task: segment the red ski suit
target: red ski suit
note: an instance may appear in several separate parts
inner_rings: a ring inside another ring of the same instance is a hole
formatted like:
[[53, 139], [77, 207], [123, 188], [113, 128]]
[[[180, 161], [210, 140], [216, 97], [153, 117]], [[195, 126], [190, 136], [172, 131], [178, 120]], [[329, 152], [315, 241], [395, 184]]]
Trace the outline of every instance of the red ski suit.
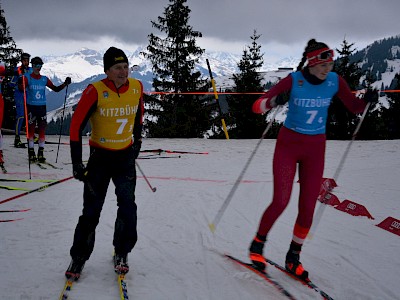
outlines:
[[[299, 244], [302, 244], [310, 229], [323, 175], [325, 155], [326, 137], [325, 133], [312, 135], [300, 133], [282, 126], [277, 139], [273, 162], [274, 189], [272, 202], [265, 211], [261, 219], [257, 233], [261, 236], [266, 236], [275, 222], [285, 209], [289, 202], [292, 190], [297, 164], [299, 165], [299, 172], [300, 190], [298, 208], [298, 214], [294, 230], [294, 235], [293, 240]], [[270, 102], [272, 98], [284, 92], [291, 92], [293, 81], [291, 74], [274, 86], [265, 94], [256, 101], [253, 106], [253, 112], [260, 113], [272, 108]], [[336, 94], [350, 111], [354, 113], [358, 113], [362, 112], [366, 105], [364, 101], [354, 96], [344, 79], [338, 75], [338, 90]], [[307, 81], [307, 74], [304, 74]]]

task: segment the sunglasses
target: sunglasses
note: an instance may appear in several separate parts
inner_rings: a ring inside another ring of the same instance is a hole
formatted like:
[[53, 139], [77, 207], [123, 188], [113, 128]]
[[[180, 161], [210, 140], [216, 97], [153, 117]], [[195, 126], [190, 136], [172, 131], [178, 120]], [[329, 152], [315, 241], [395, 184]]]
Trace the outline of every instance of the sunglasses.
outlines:
[[323, 52], [322, 52], [315, 56], [310, 58], [311, 59], [317, 58], [319, 60], [323, 61], [328, 60], [332, 58], [333, 58], [334, 54], [333, 50], [332, 49], [328, 49], [330, 50], [327, 50]]
[[42, 64], [36, 64], [32, 66], [35, 68], [42, 68]]

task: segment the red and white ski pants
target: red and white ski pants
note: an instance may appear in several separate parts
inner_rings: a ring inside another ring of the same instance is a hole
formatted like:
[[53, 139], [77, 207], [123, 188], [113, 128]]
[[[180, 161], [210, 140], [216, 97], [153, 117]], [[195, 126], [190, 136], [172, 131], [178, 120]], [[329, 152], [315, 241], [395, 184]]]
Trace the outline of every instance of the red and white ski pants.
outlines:
[[299, 165], [299, 174], [300, 190], [298, 208], [298, 214], [295, 226], [294, 235], [297, 243], [302, 244], [312, 224], [313, 216], [320, 188], [324, 167], [326, 140], [326, 134], [310, 135], [301, 134], [286, 128], [282, 127], [279, 133], [275, 150], [273, 162], [274, 189], [272, 202], [265, 211], [262, 217], [259, 225], [258, 234], [262, 236], [266, 236], [275, 222], [288, 205], [291, 195], [297, 164]]

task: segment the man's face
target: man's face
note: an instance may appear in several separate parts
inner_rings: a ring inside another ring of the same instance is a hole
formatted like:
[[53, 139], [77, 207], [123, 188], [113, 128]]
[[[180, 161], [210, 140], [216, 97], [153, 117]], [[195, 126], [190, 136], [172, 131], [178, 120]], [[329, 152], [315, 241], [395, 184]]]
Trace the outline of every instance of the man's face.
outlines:
[[23, 59], [22, 58], [21, 62], [23, 66], [28, 67], [29, 63], [29, 59], [27, 58]]
[[125, 84], [128, 78], [129, 72], [129, 67], [127, 63], [123, 62], [124, 63], [119, 63], [114, 65], [107, 70], [106, 73], [107, 77], [114, 82], [117, 88], [121, 87], [124, 83]]

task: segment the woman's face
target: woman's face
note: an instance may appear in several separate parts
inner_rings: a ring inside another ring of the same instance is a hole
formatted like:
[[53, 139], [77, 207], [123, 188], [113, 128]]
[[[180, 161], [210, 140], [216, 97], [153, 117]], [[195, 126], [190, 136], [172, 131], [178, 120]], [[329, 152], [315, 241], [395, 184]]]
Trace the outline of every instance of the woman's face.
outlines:
[[328, 73], [332, 71], [334, 63], [332, 60], [331, 62], [327, 62], [315, 65], [316, 66], [309, 67], [310, 73], [315, 76], [319, 79], [321, 80], [325, 80], [327, 77]]
[[42, 64], [36, 64], [32, 65], [32, 67], [33, 73], [37, 75], [40, 74], [40, 71], [42, 67]]

